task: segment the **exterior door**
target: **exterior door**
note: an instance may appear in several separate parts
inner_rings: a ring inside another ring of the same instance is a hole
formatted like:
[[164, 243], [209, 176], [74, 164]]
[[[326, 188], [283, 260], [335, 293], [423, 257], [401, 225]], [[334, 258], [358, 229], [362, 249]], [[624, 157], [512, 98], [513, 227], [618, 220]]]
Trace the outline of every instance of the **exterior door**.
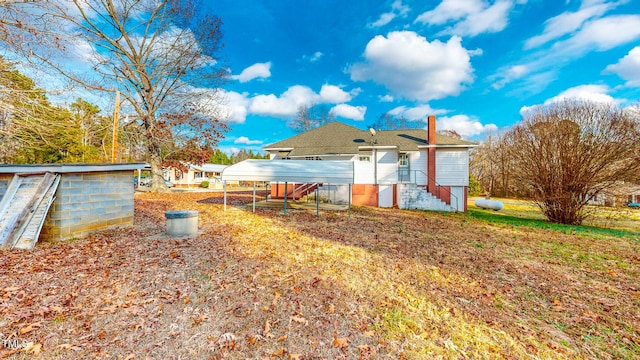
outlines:
[[410, 170], [409, 157], [407, 153], [400, 153], [398, 159], [398, 182], [409, 182], [411, 181], [410, 176]]

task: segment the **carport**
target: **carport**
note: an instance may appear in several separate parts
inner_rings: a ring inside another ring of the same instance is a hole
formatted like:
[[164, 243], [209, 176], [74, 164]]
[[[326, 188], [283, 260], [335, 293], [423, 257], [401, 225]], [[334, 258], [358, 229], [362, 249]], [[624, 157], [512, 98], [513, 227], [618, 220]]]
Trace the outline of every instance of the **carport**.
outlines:
[[[350, 216], [351, 202], [351, 189], [354, 178], [353, 162], [349, 161], [294, 160], [263, 160], [249, 159], [225, 168], [221, 175], [224, 187], [224, 208], [226, 212], [227, 194], [227, 181], [253, 181], [253, 212], [255, 212], [256, 196], [256, 181], [284, 183], [287, 190], [289, 183], [304, 184], [333, 184], [349, 186], [348, 209]], [[284, 214], [287, 210], [287, 191], [285, 191], [284, 202]], [[316, 215], [319, 215], [319, 203], [318, 196], [316, 196]]]

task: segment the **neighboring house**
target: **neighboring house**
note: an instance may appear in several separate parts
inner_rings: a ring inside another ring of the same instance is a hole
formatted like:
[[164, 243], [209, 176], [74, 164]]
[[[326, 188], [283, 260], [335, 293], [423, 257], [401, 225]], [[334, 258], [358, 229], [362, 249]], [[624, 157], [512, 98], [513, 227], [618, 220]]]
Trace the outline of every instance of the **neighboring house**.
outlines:
[[[271, 155], [271, 160], [308, 160], [327, 161], [348, 160], [353, 162], [353, 180], [351, 200], [353, 204], [386, 207], [398, 206], [402, 208], [453, 211], [466, 211], [469, 174], [469, 149], [476, 146], [474, 143], [438, 134], [435, 128], [436, 116], [428, 116], [428, 130], [396, 130], [366, 131], [338, 122], [332, 122], [323, 126], [267, 146], [263, 149]], [[271, 196], [275, 198], [283, 197], [285, 193], [284, 185], [280, 183], [271, 185]], [[287, 195], [296, 197], [295, 185], [288, 184]], [[304, 187], [313, 190], [312, 184], [299, 184], [297, 188]]]
[[602, 191], [597, 195], [591, 197], [588, 201], [588, 205], [609, 206], [625, 205], [630, 202], [632, 203], [636, 203], [640, 202], [640, 185], [627, 182], [620, 181]]
[[173, 183], [177, 187], [199, 187], [204, 180], [209, 181], [209, 188], [222, 188], [220, 177], [221, 173], [228, 165], [212, 164], [204, 164], [202, 165], [188, 165], [188, 171], [183, 171], [176, 168], [166, 168], [164, 171], [165, 179]]

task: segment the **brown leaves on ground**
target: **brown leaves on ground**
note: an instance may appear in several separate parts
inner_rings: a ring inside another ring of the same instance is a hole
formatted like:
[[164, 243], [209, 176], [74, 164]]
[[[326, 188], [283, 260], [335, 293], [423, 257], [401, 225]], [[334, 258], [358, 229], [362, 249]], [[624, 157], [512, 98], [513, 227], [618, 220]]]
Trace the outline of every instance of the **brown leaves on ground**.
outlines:
[[[0, 255], [0, 340], [20, 339], [21, 348], [0, 347], [0, 356], [51, 358], [160, 359], [196, 358], [215, 359], [275, 358], [290, 359], [471, 358], [631, 358], [640, 351], [640, 289], [638, 285], [640, 240], [629, 238], [586, 238], [550, 231], [489, 225], [460, 214], [442, 214], [392, 209], [354, 208], [349, 219], [345, 213], [310, 213], [292, 210], [285, 216], [274, 210], [259, 210], [255, 215], [241, 206], [251, 202], [250, 194], [229, 194], [228, 212], [222, 212], [221, 193], [136, 194], [135, 226], [96, 233], [86, 239], [57, 244], [39, 244], [34, 251], [2, 251]], [[201, 235], [193, 239], [174, 239], [164, 236], [164, 211], [180, 209], [198, 210]]]

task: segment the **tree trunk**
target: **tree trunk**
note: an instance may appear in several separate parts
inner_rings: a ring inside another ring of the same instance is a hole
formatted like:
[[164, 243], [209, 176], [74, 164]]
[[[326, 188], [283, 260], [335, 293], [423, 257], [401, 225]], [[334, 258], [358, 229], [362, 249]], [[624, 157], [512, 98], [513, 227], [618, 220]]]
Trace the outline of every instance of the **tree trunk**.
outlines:
[[150, 188], [152, 192], [168, 192], [169, 190], [164, 180], [164, 177], [162, 165], [162, 160], [159, 146], [150, 141], [148, 148], [151, 167], [152, 182]]

